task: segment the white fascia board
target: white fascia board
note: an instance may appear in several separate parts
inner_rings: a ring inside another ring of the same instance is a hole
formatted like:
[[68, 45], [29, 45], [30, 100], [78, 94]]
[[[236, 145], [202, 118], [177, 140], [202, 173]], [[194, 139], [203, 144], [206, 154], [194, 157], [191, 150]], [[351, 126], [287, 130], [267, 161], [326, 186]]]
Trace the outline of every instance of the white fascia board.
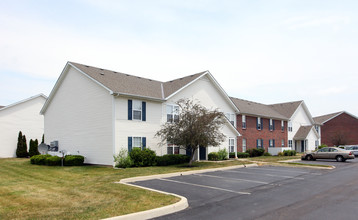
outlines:
[[3, 111], [4, 110], [12, 107], [26, 102], [37, 98], [39, 97], [43, 97], [46, 101], [47, 97], [44, 94], [40, 93], [40, 94], [33, 96], [32, 96], [28, 98], [14, 103], [6, 106], [0, 109], [0, 111]]
[[168, 100], [183, 90], [198, 80], [202, 77], [207, 74], [208, 71], [205, 71], [202, 75], [193, 80], [186, 85], [181, 88], [175, 92], [171, 94], [171, 95], [164, 99], [167, 100]]
[[136, 95], [125, 93], [119, 93], [113, 92], [112, 95], [117, 97], [120, 96], [129, 98], [133, 98], [137, 99], [146, 100], [158, 102], [164, 102], [167, 100], [156, 98], [145, 96]]
[[78, 72], [82, 74], [96, 83], [108, 91], [109, 91], [110, 94], [113, 94], [113, 91], [106, 87], [102, 84], [97, 81], [82, 71], [69, 62], [67, 62], [64, 68], [54, 86], [48, 98], [40, 112], [40, 114], [44, 114], [48, 106], [49, 105], [58, 89], [66, 76], [68, 72], [71, 67], [78, 71]]
[[232, 125], [230, 121], [228, 121], [230, 120], [225, 117], [227, 119], [225, 119], [227, 124], [228, 124], [231, 129], [235, 132], [237, 136], [242, 136], [239, 132], [234, 126], [235, 125]]

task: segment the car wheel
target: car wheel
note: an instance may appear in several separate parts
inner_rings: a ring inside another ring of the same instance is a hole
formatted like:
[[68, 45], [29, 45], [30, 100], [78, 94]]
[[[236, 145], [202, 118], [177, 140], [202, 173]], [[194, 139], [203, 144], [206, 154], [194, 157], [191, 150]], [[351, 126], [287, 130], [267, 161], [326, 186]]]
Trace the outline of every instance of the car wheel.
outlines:
[[343, 157], [343, 156], [338, 155], [336, 158], [337, 162], [344, 162], [345, 160]]
[[313, 160], [313, 159], [312, 155], [307, 155], [306, 158], [306, 160]]

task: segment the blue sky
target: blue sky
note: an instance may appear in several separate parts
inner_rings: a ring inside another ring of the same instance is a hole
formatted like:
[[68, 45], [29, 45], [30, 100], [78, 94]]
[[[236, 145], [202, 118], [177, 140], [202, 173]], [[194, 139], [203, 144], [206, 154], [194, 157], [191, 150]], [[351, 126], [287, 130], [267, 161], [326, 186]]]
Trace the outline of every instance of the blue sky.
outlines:
[[166, 1], [162, 0], [146, 1], [134, 0], [130, 1], [110, 0], [37, 1], [1, 0], [0, 5], [0, 105], [7, 105], [40, 93], [48, 95], [67, 61], [72, 61], [158, 80], [166, 81], [206, 70], [210, 71], [229, 95], [267, 104], [300, 100], [304, 100], [313, 116], [345, 110], [358, 116], [357, 88], [358, 76], [358, 1], [337, 0], [280, 0], [210, 1], [194, 0]]

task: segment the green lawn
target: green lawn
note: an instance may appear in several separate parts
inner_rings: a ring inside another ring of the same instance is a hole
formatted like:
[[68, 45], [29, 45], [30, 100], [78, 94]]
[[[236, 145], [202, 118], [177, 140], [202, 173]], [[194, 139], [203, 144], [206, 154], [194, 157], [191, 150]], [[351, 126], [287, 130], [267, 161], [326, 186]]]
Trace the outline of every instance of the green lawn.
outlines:
[[110, 167], [91, 166], [73, 167], [53, 167], [33, 165], [29, 164], [29, 159], [0, 159], [0, 219], [97, 219], [116, 216], [150, 209], [171, 204], [179, 200], [178, 198], [128, 186], [114, 183], [124, 178], [182, 171], [229, 166], [242, 164], [248, 161], [231, 161], [219, 163], [204, 162], [194, 163], [194, 167], [187, 167], [186, 165], [162, 167], [128, 168], [129, 169], [114, 169]]

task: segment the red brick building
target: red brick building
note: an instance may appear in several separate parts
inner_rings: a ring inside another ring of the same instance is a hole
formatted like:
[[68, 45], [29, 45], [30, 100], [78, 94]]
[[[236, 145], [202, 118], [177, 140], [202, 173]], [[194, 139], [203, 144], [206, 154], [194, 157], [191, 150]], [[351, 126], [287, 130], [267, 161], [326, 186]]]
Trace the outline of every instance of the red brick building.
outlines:
[[343, 111], [335, 113], [329, 114], [317, 117], [314, 117], [315, 122], [320, 125], [321, 143], [330, 146], [334, 146], [337, 142], [338, 138], [339, 139], [344, 142], [346, 142], [342, 144], [349, 145], [354, 145], [358, 144], [358, 118], [350, 113]]
[[248, 149], [255, 148], [263, 148], [267, 152], [269, 147], [287, 147], [288, 143], [287, 138], [287, 124], [288, 118], [275, 111], [271, 106], [258, 103], [236, 98], [231, 98], [234, 104], [236, 105], [240, 112], [237, 116], [237, 128], [239, 132], [242, 136], [238, 137], [237, 144], [238, 152], [244, 152]]

